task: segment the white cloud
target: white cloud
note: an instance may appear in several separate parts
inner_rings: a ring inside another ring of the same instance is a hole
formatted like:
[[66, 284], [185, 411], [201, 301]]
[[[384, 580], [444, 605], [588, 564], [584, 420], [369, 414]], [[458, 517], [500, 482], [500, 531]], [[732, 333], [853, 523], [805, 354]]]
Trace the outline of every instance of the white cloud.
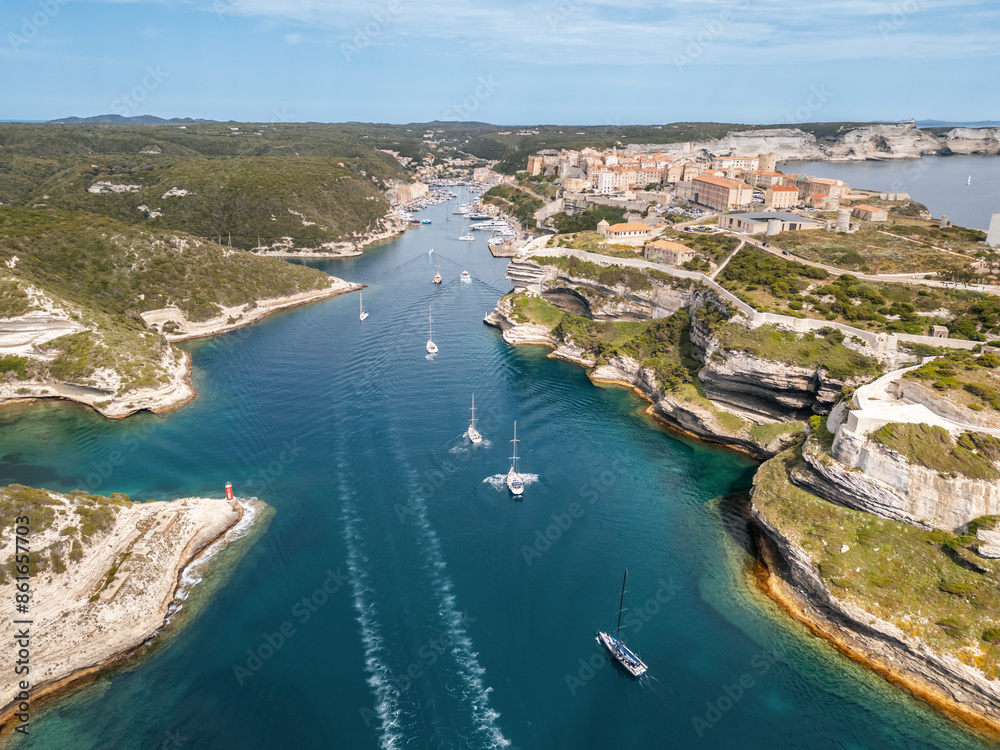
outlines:
[[330, 43], [350, 42], [359, 31], [377, 24], [380, 31], [370, 39], [372, 47], [405, 44], [413, 50], [537, 64], [584, 63], [641, 65], [674, 64], [675, 53], [693, 44], [702, 47], [695, 64], [725, 64], [755, 62], [747, 57], [793, 55], [800, 63], [865, 59], [965, 59], [983, 54], [996, 55], [995, 41], [1000, 30], [1000, 5], [993, 0], [840, 0], [835, 3], [803, 3], [799, 0], [674, 0], [668, 5], [659, 0], [511, 0], [486, 6], [452, 0], [309, 0], [145, 0], [188, 5], [216, 15], [263, 19], [274, 25], [292, 27], [283, 37], [291, 45], [302, 40], [295, 28], [324, 31]]

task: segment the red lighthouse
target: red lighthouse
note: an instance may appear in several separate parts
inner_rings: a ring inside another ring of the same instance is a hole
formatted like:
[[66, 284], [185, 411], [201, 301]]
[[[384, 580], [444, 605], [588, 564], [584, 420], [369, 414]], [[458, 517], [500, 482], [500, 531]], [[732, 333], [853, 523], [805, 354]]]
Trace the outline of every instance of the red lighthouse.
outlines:
[[233, 503], [234, 499], [232, 484], [231, 482], [227, 482], [225, 486], [226, 494], [226, 500]]

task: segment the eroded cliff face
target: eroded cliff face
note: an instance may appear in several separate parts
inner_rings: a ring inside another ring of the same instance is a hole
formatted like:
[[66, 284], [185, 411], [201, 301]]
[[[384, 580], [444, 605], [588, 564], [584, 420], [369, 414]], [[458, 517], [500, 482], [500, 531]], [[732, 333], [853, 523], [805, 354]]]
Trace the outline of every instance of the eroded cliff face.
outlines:
[[753, 500], [750, 513], [760, 532], [759, 550], [767, 571], [766, 590], [796, 618], [884, 674], [900, 681], [919, 695], [951, 710], [977, 725], [990, 724], [994, 730], [1000, 725], [1000, 685], [954, 657], [936, 652], [917, 638], [910, 637], [897, 627], [850, 603], [833, 596], [822, 580], [809, 554], [784, 532], [780, 519], [771, 517]]
[[793, 482], [828, 500], [884, 517], [932, 529], [958, 530], [970, 521], [981, 516], [1000, 514], [1000, 487], [994, 482], [938, 472], [910, 462], [907, 458], [866, 437], [856, 435], [845, 423], [838, 431], [831, 455], [825, 452], [812, 440], [803, 447], [803, 458], [811, 471], [793, 473]]
[[829, 378], [821, 368], [804, 368], [759, 358], [743, 352], [715, 348], [698, 375], [701, 384], [709, 398], [717, 403], [772, 419], [802, 418], [814, 414], [824, 414], [830, 411], [846, 383]]
[[974, 129], [968, 128], [955, 128], [944, 135], [940, 153], [963, 154], [1000, 154], [1000, 127]]
[[531, 289], [538, 292], [545, 300], [570, 313], [605, 321], [639, 321], [666, 317], [689, 304], [689, 293], [653, 281], [650, 289], [634, 290], [622, 285], [610, 286], [591, 279], [575, 277], [555, 267], [542, 265], [530, 259], [515, 259], [509, 264], [507, 275], [519, 289]]
[[651, 413], [669, 428], [683, 434], [731, 448], [763, 460], [779, 453], [797, 440], [800, 428], [798, 424], [790, 425], [788, 431], [764, 438], [754, 434], [754, 422], [728, 414], [721, 408], [710, 401], [682, 391], [664, 391], [651, 368], [643, 368], [635, 359], [628, 357], [615, 357], [595, 368], [590, 374], [591, 380], [632, 386], [652, 403]]
[[932, 135], [918, 128], [914, 122], [894, 124], [880, 124], [849, 131], [839, 136], [835, 141], [824, 145], [825, 158], [832, 160], [855, 160], [914, 159], [926, 154], [939, 153], [942, 144]]
[[1000, 154], [1000, 128], [955, 128], [941, 135], [922, 130], [913, 122], [877, 124], [843, 131], [832, 137], [818, 138], [814, 135], [794, 127], [732, 132], [719, 139], [687, 144], [639, 144], [629, 147], [628, 151], [651, 152], [658, 151], [669, 154], [707, 157], [725, 155], [775, 153], [779, 161], [794, 160], [833, 160], [837, 161], [860, 160], [913, 159], [930, 154]]

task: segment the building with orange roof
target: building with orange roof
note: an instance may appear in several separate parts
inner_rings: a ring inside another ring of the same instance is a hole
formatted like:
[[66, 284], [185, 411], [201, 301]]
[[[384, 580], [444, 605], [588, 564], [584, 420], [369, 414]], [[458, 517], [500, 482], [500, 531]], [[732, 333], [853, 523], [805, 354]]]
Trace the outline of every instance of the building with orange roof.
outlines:
[[780, 173], [772, 171], [753, 170], [746, 173], [746, 182], [754, 187], [766, 189], [776, 185], [782, 185], [784, 176]]
[[775, 185], [767, 189], [765, 193], [764, 205], [769, 208], [788, 208], [799, 204], [799, 191], [797, 187], [789, 186]]
[[854, 205], [852, 212], [852, 217], [867, 221], [887, 221], [888, 217], [888, 213], [886, 209], [879, 208], [865, 204]]
[[737, 180], [709, 175], [699, 175], [692, 180], [693, 201], [718, 210], [724, 211], [749, 205], [752, 201], [753, 189], [750, 185]]

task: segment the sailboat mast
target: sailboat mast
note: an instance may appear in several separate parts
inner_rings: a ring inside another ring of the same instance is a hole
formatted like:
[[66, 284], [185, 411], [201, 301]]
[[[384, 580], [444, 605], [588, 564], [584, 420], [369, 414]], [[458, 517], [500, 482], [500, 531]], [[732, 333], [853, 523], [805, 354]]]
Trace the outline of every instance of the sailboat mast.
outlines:
[[618, 622], [616, 630], [616, 638], [617, 640], [620, 629], [621, 623], [621, 619], [623, 604], [623, 600], [625, 591], [627, 576], [627, 568], [624, 575], [620, 603]]

